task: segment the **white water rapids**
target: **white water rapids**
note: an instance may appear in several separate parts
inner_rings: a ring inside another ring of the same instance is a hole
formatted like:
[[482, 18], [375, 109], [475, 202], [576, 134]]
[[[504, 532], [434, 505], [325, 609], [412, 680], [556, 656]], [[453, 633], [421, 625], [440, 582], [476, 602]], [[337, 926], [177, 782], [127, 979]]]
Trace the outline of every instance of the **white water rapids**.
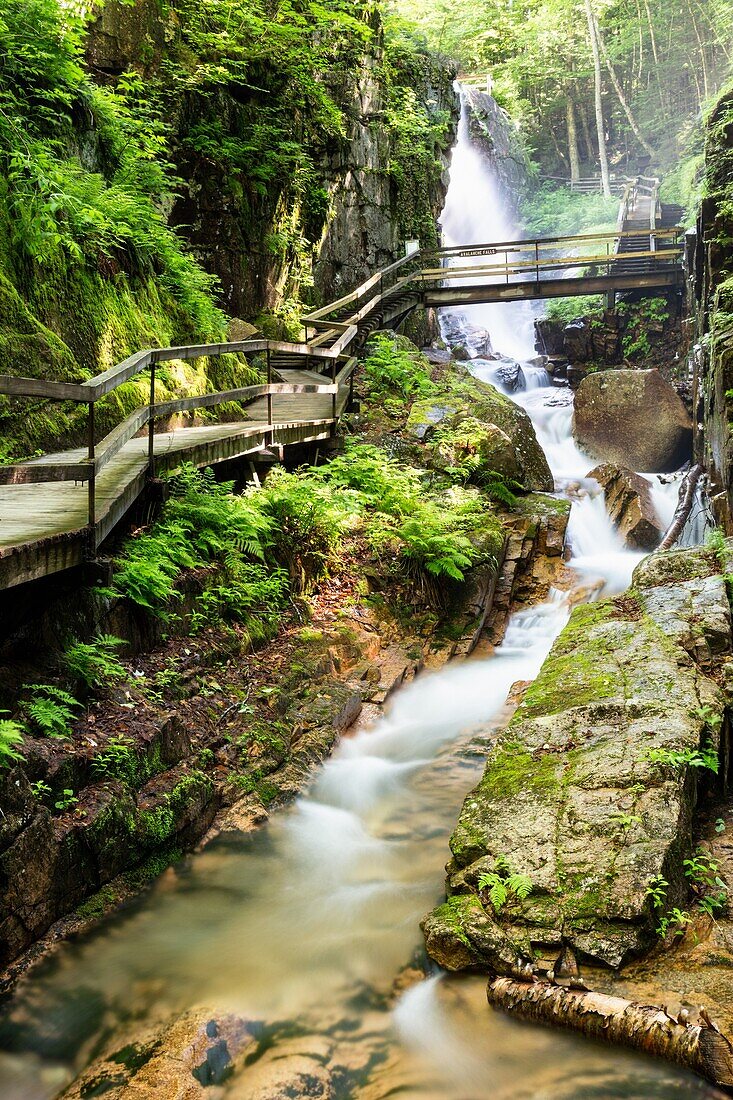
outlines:
[[[545, 604], [512, 616], [503, 644], [492, 658], [448, 667], [403, 688], [379, 724], [346, 738], [317, 774], [309, 791], [255, 835], [221, 841], [164, 876], [149, 896], [81, 942], [66, 944], [28, 987], [18, 1009], [26, 1027], [0, 1053], [0, 1094], [4, 1100], [49, 1100], [83, 1065], [106, 1028], [134, 1019], [151, 1021], [200, 1003], [233, 1010], [265, 1027], [275, 1051], [298, 1036], [326, 1038], [329, 1062], [341, 1067], [332, 1098], [428, 1100], [584, 1100], [588, 1097], [701, 1097], [706, 1087], [678, 1070], [574, 1038], [517, 1024], [486, 1009], [483, 979], [432, 976], [395, 998], [391, 987], [400, 970], [421, 956], [420, 918], [441, 899], [448, 838], [464, 796], [480, 776], [486, 744], [507, 714], [505, 701], [513, 683], [533, 678], [570, 612], [566, 594], [556, 591]], [[569, 536], [577, 585], [608, 593], [623, 590], [640, 555], [624, 550], [606, 514], [602, 497], [582, 480], [592, 465], [571, 441], [571, 392], [554, 388], [541, 365], [524, 365], [526, 389], [512, 395], [530, 414], [562, 492], [569, 488], [574, 498]], [[451, 242], [505, 239], [511, 234], [495, 184], [469, 139], [464, 117], [453, 163], [443, 227]], [[489, 329], [494, 347], [518, 360], [532, 359], [531, 306], [471, 307], [461, 324]], [[211, 1094], [253, 1100], [246, 1072]], [[497, 362], [477, 359], [472, 366], [478, 377], [496, 381]], [[673, 494], [657, 483], [657, 499], [669, 512]]]

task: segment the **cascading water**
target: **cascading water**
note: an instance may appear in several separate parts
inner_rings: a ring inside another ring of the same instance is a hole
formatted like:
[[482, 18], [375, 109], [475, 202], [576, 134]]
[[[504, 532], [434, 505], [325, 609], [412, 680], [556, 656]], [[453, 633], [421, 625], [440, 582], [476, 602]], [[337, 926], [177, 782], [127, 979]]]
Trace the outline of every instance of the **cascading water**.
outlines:
[[[518, 1025], [486, 1010], [483, 980], [434, 977], [415, 985], [395, 1003], [390, 994], [396, 976], [420, 950], [419, 918], [441, 897], [448, 836], [463, 797], [480, 775], [486, 743], [508, 714], [505, 701], [513, 683], [533, 678], [570, 611], [565, 593], [554, 592], [545, 604], [512, 616], [503, 644], [492, 658], [448, 667], [403, 689], [379, 724], [345, 739], [316, 776], [309, 792], [254, 835], [222, 840], [166, 876], [144, 900], [79, 943], [68, 943], [26, 986], [0, 1038], [0, 1078], [3, 1100], [49, 1100], [75, 1074], [105, 1033], [202, 1004], [233, 1010], [265, 1027], [274, 1048], [298, 1035], [321, 1036], [338, 1071], [339, 1096], [375, 1100], [397, 1094], [413, 1100], [571, 1100], [593, 1095], [635, 1097], [701, 1097], [705, 1086], [677, 1070], [559, 1035]], [[600, 497], [583, 478], [590, 464], [571, 442], [569, 395], [551, 387], [543, 368], [524, 362], [525, 389], [511, 395], [529, 411], [561, 489], [574, 498], [570, 534], [577, 584], [615, 592], [623, 588], [638, 557], [621, 549]], [[465, 114], [454, 158], [444, 224], [452, 240], [459, 231], [476, 241], [510, 233], [494, 183], [470, 142]], [[522, 306], [493, 306], [459, 324], [489, 327], [495, 347], [525, 361], [532, 352]], [[251, 1100], [246, 1072], [220, 1088], [218, 1096]], [[496, 381], [497, 361], [473, 361], [476, 376]]]

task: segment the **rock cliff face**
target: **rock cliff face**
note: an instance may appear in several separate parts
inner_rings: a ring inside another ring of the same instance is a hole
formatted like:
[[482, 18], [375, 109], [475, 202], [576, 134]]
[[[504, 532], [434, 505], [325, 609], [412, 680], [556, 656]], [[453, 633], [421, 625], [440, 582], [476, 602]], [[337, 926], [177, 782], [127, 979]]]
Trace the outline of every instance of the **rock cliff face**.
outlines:
[[[682, 861], [692, 850], [691, 822], [699, 785], [712, 773], [684, 762], [704, 745], [718, 752], [726, 698], [713, 677], [722, 668], [726, 677], [733, 669], [730, 610], [722, 573], [713, 552], [697, 550], [651, 555], [636, 570], [633, 588], [624, 596], [577, 608], [517, 711], [491, 752], [480, 784], [468, 795], [451, 841], [452, 859], [448, 867], [448, 901], [427, 917], [424, 928], [429, 954], [449, 970], [479, 965], [496, 972], [509, 973], [518, 958], [553, 957], [566, 944], [586, 958], [616, 967], [652, 943], [659, 917], [647, 890], [657, 875], [669, 883], [663, 906], [685, 905], [687, 890]], [[504, 900], [493, 900], [481, 877], [493, 872], [505, 881], [509, 872], [526, 876], [532, 891], [523, 899], [509, 888]]]
[[[303, 296], [322, 301], [353, 286], [403, 253], [405, 238], [419, 237], [425, 243], [435, 243], [435, 224], [443, 204], [447, 184], [446, 165], [458, 115], [458, 99], [452, 87], [455, 71], [450, 64], [427, 53], [400, 53], [387, 63], [378, 15], [370, 15], [373, 37], [341, 75], [323, 74], [329, 92], [345, 117], [343, 137], [331, 138], [305, 132], [300, 135], [316, 169], [305, 182], [295, 168], [290, 179], [253, 183], [251, 166], [229, 159], [230, 150], [247, 146], [250, 132], [267, 110], [248, 87], [236, 93], [225, 88], [214, 98], [190, 90], [180, 102], [174, 122], [175, 138], [171, 152], [183, 183], [170, 220], [186, 235], [205, 268], [220, 279], [228, 312], [252, 319], [261, 309], [288, 312], [288, 304]], [[153, 0], [138, 0], [132, 9], [118, 0], [110, 0], [90, 29], [87, 56], [91, 68], [113, 83], [132, 67], [147, 78], [160, 75], [167, 56], [178, 50], [181, 29], [174, 5], [164, 10]], [[404, 124], [408, 115], [420, 119], [426, 139], [420, 153], [405, 140]]]
[[731, 245], [730, 201], [733, 194], [733, 94], [726, 92], [709, 114], [706, 124], [705, 157], [705, 197], [701, 202], [695, 234], [688, 235], [688, 258], [691, 277], [693, 314], [695, 318], [695, 339], [692, 356], [695, 372], [695, 397], [697, 429], [696, 452], [712, 478], [712, 502], [718, 521], [724, 525], [729, 533], [733, 530], [733, 435], [730, 428], [733, 418], [733, 351], [733, 280], [730, 275], [733, 252]]
[[474, 89], [467, 89], [466, 95], [469, 112], [469, 126], [473, 143], [481, 150], [498, 182], [501, 195], [516, 208], [519, 198], [527, 187], [529, 162], [527, 155], [517, 131], [508, 115], [490, 94]]

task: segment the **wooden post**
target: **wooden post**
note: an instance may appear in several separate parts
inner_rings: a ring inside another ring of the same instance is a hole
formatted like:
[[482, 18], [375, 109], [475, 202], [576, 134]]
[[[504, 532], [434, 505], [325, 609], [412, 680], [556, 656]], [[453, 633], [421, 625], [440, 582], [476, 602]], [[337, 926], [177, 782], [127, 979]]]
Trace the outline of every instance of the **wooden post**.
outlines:
[[89, 555], [94, 556], [96, 549], [96, 485], [95, 454], [95, 402], [91, 400], [88, 404], [88, 461], [91, 465], [88, 483], [88, 497]]
[[155, 439], [155, 422], [154, 417], [155, 395], [155, 359], [152, 360], [150, 372], [150, 388], [149, 411], [148, 434], [148, 475], [151, 480], [155, 477], [155, 455], [154, 451]]
[[540, 280], [539, 273], [539, 246], [537, 240], [535, 243], [535, 251], [536, 273], [536, 281], [538, 284]]
[[[337, 365], [337, 360], [335, 356], [332, 361], [331, 377], [332, 385], [336, 385]], [[337, 394], [335, 391], [332, 395], [332, 417], [335, 421], [337, 413]], [[334, 423], [333, 431], [335, 432], [335, 425]]]
[[[267, 386], [271, 386], [272, 382], [271, 353], [270, 347], [268, 342], [266, 353]], [[273, 416], [273, 409], [272, 394], [268, 391], [267, 398], [267, 413], [268, 425], [272, 426]], [[272, 438], [270, 433], [270, 442]]]

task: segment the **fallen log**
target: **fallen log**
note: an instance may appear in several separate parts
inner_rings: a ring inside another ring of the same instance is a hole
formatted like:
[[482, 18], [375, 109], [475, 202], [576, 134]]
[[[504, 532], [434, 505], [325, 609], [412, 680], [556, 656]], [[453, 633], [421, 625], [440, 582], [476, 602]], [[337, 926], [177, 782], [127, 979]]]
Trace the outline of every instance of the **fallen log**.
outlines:
[[542, 981], [524, 982], [502, 977], [490, 981], [487, 992], [489, 1004], [521, 1019], [576, 1030], [587, 1037], [633, 1048], [678, 1064], [691, 1070], [727, 1091], [733, 1091], [733, 1046], [712, 1022], [696, 1024], [676, 1020], [663, 1009], [596, 992], [578, 990]]
[[688, 518], [695, 499], [695, 490], [703, 470], [701, 464], [695, 464], [688, 472], [681, 484], [676, 509], [672, 520], [657, 550], [668, 550], [676, 543]]

